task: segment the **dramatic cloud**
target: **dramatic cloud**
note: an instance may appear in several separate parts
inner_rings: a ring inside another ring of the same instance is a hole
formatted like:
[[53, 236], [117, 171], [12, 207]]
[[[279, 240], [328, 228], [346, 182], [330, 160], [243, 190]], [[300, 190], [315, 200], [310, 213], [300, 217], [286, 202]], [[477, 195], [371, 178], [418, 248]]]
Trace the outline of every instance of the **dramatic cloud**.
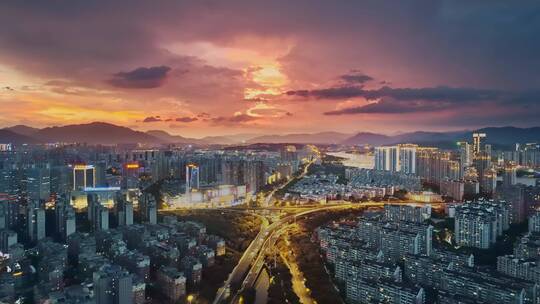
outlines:
[[122, 72], [116, 73], [112, 79], [108, 80], [109, 83], [115, 87], [135, 89], [148, 89], [155, 88], [159, 87], [163, 85], [171, 68], [167, 66], [156, 66], [154, 67], [141, 67], [136, 69], [129, 72]]
[[[0, 88], [8, 87], [14, 90], [0, 89], [1, 126], [29, 122], [38, 126], [95, 121], [106, 117], [109, 122], [121, 124], [141, 120], [150, 115], [161, 115], [163, 122], [180, 116], [198, 117], [197, 128], [184, 128], [185, 135], [196, 136], [242, 132], [257, 123], [282, 132], [337, 130], [346, 131], [367, 129], [391, 132], [405, 128], [420, 129], [428, 123], [440, 123], [444, 127], [461, 123], [463, 127], [482, 127], [493, 116], [497, 124], [524, 124], [523, 114], [540, 115], [538, 108], [540, 83], [540, 6], [537, 0], [509, 1], [374, 1], [281, 0], [269, 1], [236, 0], [226, 1], [190, 1], [162, 0], [158, 8], [153, 2], [140, 0], [47, 2], [31, 1], [0, 1]], [[355, 115], [331, 116], [349, 113], [366, 113], [360, 121]], [[276, 108], [252, 108], [259, 102]], [[308, 105], [297, 100], [321, 100]], [[209, 113], [204, 118], [192, 113]], [[142, 130], [152, 124], [138, 124]], [[538, 124], [531, 118], [526, 124]], [[243, 113], [238, 118], [229, 113]], [[218, 125], [216, 121], [231, 123]]]
[[187, 116], [185, 117], [180, 117], [175, 119], [176, 122], [181, 122], [188, 123], [193, 122], [198, 120], [198, 118], [196, 117], [191, 117]]
[[148, 123], [156, 122], [160, 122], [163, 120], [158, 116], [149, 116], [151, 117], [147, 117], [141, 122]]
[[372, 100], [384, 97], [389, 97], [401, 100], [434, 100], [457, 101], [457, 102], [464, 101], [491, 100], [503, 95], [501, 91], [470, 88], [437, 87], [427, 88], [393, 88], [386, 86], [379, 89], [371, 90], [366, 90], [358, 86], [345, 86], [340, 87], [310, 90], [287, 91], [285, 95], [293, 96], [308, 97], [320, 99], [344, 99], [356, 97], [361, 97]]
[[488, 113], [498, 107], [506, 107], [513, 110], [521, 110], [540, 115], [540, 92], [535, 91], [515, 92], [506, 92], [494, 90], [461, 89], [443, 88], [405, 89], [392, 89], [386, 88], [383, 90], [367, 91], [357, 95], [368, 100], [376, 100], [363, 105], [345, 108], [324, 112], [325, 115], [359, 114], [363, 113], [380, 114], [390, 114], [424, 112], [435, 112], [447, 110], [459, 110], [465, 112], [480, 108], [484, 108], [484, 114]]
[[256, 104], [252, 107], [247, 110], [246, 113], [247, 114], [252, 117], [260, 117], [279, 118], [285, 116], [291, 116], [292, 114], [287, 111], [283, 109], [277, 108], [275, 106], [269, 105], [261, 102]]
[[338, 115], [349, 114], [370, 113], [385, 114], [408, 113], [432, 111], [447, 109], [453, 105], [451, 103], [435, 101], [415, 100], [401, 101], [389, 99], [381, 99], [381, 100], [361, 106], [345, 108], [337, 110], [325, 112], [324, 115]]
[[254, 117], [247, 114], [237, 113], [237, 114], [230, 116], [221, 116], [212, 118], [211, 120], [214, 124], [221, 125], [234, 125], [248, 123], [255, 121], [259, 118], [255, 117]]
[[348, 83], [354, 83], [361, 84], [374, 80], [373, 78], [360, 72], [356, 71], [351, 71], [351, 73], [350, 74], [346, 74], [339, 76], [341, 77], [339, 78]]

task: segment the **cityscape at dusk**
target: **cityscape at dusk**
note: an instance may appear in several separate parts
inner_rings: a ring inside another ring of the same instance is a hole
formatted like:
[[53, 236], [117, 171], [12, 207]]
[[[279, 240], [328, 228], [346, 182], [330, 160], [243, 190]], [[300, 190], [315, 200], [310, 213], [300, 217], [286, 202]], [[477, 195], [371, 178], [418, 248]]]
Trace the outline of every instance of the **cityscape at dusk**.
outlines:
[[373, 304], [540, 304], [540, 3], [536, 1], [406, 1], [240, 0], [24, 1], [8, 0], [0, 2], [0, 289], [0, 304]]

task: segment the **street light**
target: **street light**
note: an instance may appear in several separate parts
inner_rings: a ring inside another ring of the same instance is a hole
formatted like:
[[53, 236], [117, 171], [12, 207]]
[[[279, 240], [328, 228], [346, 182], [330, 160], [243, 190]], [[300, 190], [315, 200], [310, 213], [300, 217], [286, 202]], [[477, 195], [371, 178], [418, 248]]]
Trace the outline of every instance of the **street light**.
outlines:
[[194, 295], [191, 294], [187, 296], [187, 300], [189, 304], [191, 304], [194, 299]]

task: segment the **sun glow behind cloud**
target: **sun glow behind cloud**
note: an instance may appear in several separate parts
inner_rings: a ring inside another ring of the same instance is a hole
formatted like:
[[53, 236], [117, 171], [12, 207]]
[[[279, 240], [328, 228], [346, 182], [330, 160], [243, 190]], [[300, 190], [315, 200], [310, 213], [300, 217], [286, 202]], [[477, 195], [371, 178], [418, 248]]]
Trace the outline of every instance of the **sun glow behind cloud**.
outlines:
[[276, 63], [273, 64], [250, 67], [245, 72], [245, 77], [257, 84], [257, 87], [246, 87], [244, 90], [244, 95], [245, 99], [263, 99], [269, 95], [278, 95], [282, 94], [284, 86], [286, 86], [289, 81], [286, 75], [282, 73], [280, 66]]

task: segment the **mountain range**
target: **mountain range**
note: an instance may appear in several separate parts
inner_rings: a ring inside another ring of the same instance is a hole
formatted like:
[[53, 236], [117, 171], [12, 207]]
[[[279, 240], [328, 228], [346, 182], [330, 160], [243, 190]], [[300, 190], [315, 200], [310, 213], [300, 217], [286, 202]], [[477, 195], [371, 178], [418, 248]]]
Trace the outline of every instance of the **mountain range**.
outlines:
[[[226, 136], [214, 136], [202, 138], [190, 138], [177, 135], [173, 135], [161, 130], [154, 130], [143, 132], [124, 127], [102, 122], [92, 122], [94, 123], [49, 127], [41, 129], [20, 125], [0, 129], [0, 143], [27, 144], [58, 142], [76, 142], [92, 144], [110, 144], [133, 143], [162, 144], [226, 145], [265, 143], [330, 144], [361, 145], [365, 144], [376, 145], [386, 145], [400, 143], [412, 143], [439, 146], [446, 146], [455, 145], [455, 141], [471, 140], [471, 130], [444, 132], [412, 132], [389, 136], [382, 134], [362, 132], [353, 135], [339, 132], [303, 133], [280, 135], [241, 134]], [[523, 128], [509, 127], [489, 127], [475, 130], [487, 134], [487, 143], [503, 146], [509, 146], [515, 143], [540, 142], [540, 127]]]

